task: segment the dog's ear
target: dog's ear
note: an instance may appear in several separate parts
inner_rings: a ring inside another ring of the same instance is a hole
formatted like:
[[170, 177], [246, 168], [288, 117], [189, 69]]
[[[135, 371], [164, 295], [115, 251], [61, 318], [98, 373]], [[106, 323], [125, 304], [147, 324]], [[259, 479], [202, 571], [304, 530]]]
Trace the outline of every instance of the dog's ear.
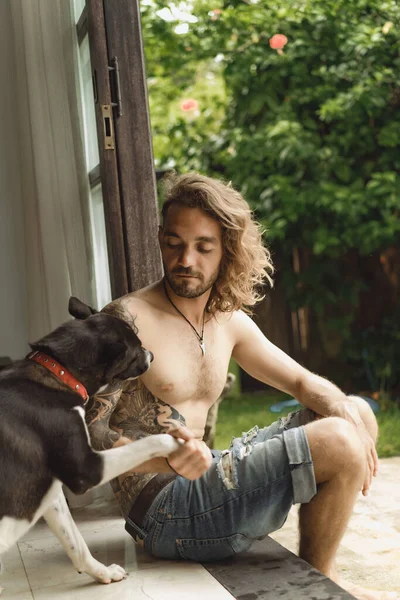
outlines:
[[96, 314], [98, 311], [91, 307], [85, 304], [77, 298], [72, 295], [69, 300], [68, 310], [71, 315], [77, 319], [83, 320], [94, 314]]

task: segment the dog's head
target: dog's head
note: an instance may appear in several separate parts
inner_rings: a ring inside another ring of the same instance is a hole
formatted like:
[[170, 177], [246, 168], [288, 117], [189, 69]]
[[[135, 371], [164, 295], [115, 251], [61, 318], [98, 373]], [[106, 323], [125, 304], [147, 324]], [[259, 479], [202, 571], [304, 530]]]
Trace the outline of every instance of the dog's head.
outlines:
[[44, 352], [52, 356], [62, 364], [84, 383], [92, 380], [99, 387], [106, 384], [115, 379], [123, 380], [136, 378], [147, 371], [153, 358], [152, 353], [142, 347], [140, 340], [130, 324], [114, 315], [103, 312], [99, 312], [72, 296], [68, 306], [70, 314], [76, 319], [61, 326], [38, 342], [32, 345], [32, 349]]

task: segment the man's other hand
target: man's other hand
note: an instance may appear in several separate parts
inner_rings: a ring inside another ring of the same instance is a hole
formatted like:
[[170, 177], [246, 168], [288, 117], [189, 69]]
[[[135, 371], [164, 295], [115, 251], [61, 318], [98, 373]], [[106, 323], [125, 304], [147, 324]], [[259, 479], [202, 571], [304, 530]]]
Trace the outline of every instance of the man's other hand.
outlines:
[[366, 469], [364, 482], [362, 490], [363, 496], [367, 495], [373, 479], [377, 474], [378, 468], [378, 457], [374, 442], [361, 417], [357, 406], [354, 402], [348, 401], [342, 404], [340, 416], [351, 422], [355, 425], [358, 434], [364, 446], [366, 462]]
[[169, 434], [184, 442], [179, 449], [172, 453], [168, 457], [168, 464], [176, 473], [190, 480], [194, 480], [200, 477], [211, 466], [212, 460], [212, 455], [210, 450], [203, 441], [195, 439], [194, 435], [187, 427], [180, 426], [175, 429], [167, 431]]

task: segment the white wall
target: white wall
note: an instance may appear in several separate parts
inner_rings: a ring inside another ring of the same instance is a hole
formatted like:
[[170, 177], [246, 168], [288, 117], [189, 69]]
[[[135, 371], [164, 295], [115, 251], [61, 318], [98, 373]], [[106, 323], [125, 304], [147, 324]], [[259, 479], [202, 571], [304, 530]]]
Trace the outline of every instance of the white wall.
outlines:
[[0, 0], [0, 81], [2, 82], [0, 98], [0, 265], [0, 356], [9, 356], [14, 359], [22, 357], [28, 350], [25, 272], [25, 253], [23, 232], [24, 222], [20, 184], [20, 169], [18, 139], [15, 109], [16, 103], [16, 93], [12, 83], [15, 79], [15, 58], [13, 52], [13, 32], [10, 9], [10, 0]]

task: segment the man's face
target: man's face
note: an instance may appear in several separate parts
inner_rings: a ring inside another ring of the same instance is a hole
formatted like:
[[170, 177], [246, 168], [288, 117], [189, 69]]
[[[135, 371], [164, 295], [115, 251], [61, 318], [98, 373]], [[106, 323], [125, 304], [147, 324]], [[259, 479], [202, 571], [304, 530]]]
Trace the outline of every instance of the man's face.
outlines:
[[222, 256], [222, 233], [220, 224], [199, 208], [190, 208], [177, 204], [172, 204], [168, 210], [163, 228], [159, 229], [159, 238], [166, 280], [176, 295], [187, 298], [195, 298], [200, 296], [212, 287], [217, 279]]

